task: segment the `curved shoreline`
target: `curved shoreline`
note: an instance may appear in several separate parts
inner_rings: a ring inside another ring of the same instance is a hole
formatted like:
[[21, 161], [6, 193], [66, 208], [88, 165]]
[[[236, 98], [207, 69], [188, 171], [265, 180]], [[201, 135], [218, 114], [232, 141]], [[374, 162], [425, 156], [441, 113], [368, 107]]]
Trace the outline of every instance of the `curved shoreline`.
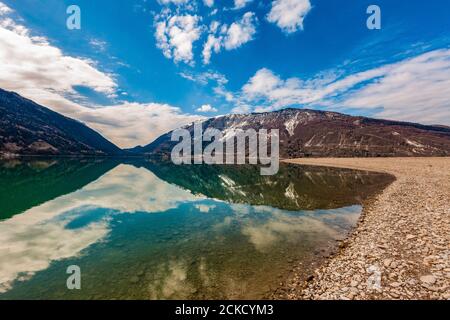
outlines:
[[342, 243], [339, 250], [316, 269], [313, 278], [289, 288], [288, 298], [293, 299], [450, 299], [450, 158], [323, 158], [313, 159], [306, 158], [286, 160], [284, 162], [297, 164], [346, 168], [387, 173], [395, 176], [396, 180], [379, 194], [364, 204], [360, 220], [355, 228]]

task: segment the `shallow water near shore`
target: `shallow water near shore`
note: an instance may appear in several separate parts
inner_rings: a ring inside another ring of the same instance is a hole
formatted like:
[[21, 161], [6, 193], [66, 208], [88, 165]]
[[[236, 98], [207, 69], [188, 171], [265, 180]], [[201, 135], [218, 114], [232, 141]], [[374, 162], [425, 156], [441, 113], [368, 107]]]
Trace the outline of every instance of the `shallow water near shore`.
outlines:
[[[280, 173], [274, 176], [260, 176], [258, 166], [176, 166], [172, 164], [147, 161], [50, 159], [37, 161], [19, 160], [0, 163], [0, 299], [260, 299], [268, 296], [285, 278], [294, 265], [320, 258], [316, 253], [332, 246], [355, 226], [361, 213], [363, 201], [389, 184], [393, 178], [388, 175], [362, 171], [281, 164]], [[81, 290], [67, 290], [67, 268], [72, 264], [81, 268]]]

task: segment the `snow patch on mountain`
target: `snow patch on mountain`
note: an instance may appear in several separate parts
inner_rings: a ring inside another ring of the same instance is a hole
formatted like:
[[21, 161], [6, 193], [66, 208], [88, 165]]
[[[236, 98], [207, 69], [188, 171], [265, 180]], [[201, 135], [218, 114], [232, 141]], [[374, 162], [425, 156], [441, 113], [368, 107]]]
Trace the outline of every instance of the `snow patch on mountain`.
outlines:
[[290, 136], [293, 136], [296, 129], [300, 121], [299, 120], [297, 115], [296, 115], [284, 123], [284, 125]]

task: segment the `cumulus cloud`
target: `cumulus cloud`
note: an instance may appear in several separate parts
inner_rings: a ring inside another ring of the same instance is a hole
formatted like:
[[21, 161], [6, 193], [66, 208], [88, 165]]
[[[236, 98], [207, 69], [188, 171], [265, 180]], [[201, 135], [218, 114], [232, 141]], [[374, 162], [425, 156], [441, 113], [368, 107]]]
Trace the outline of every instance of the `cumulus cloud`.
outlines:
[[133, 147], [137, 145], [146, 145], [161, 135], [167, 132], [203, 118], [200, 116], [182, 113], [180, 109], [166, 104], [150, 103], [146, 104], [136, 103], [124, 103], [124, 104], [93, 109], [85, 108], [81, 110], [76, 114], [76, 118], [86, 123], [92, 128], [102, 133], [105, 137], [114, 142], [121, 147]]
[[5, 18], [0, 21], [0, 62], [0, 87], [19, 88], [25, 88], [29, 90], [40, 87], [51, 88], [53, 92], [75, 94], [74, 86], [84, 86], [89, 87], [100, 93], [110, 95], [114, 93], [117, 86], [113, 75], [101, 72], [97, 69], [93, 61], [86, 59], [66, 56], [57, 48], [49, 44], [44, 38], [34, 37], [30, 34], [29, 30], [22, 26], [16, 24], [11, 18]]
[[269, 111], [293, 105], [310, 106], [324, 106], [337, 110], [347, 108], [366, 109], [376, 116], [390, 119], [435, 124], [450, 124], [450, 49], [442, 49], [433, 51], [395, 63], [344, 76], [339, 76], [339, 72], [306, 80], [295, 78], [283, 79], [270, 70], [266, 69], [259, 70], [243, 87], [241, 91], [241, 99], [258, 107], [254, 111]]
[[234, 102], [237, 100], [232, 92], [231, 92], [227, 90], [226, 89], [224, 85], [220, 85], [214, 88], [214, 93], [219, 96], [225, 98], [226, 101], [229, 102]]
[[202, 28], [199, 24], [200, 19], [198, 16], [189, 14], [183, 15], [170, 15], [164, 14], [157, 16], [156, 29], [155, 35], [157, 42], [157, 47], [161, 49], [165, 57], [169, 59], [173, 58], [175, 62], [184, 62], [188, 64], [193, 64], [193, 43], [200, 39]]
[[[189, 2], [188, 6], [184, 1], [178, 0], [160, 0], [159, 3], [166, 6], [162, 8], [161, 12], [155, 16], [154, 20], [156, 44], [166, 58], [173, 59], [176, 63], [183, 62], [189, 65], [193, 66], [195, 62], [194, 50], [196, 41], [202, 41], [202, 55], [204, 64], [209, 64], [213, 53], [219, 53], [222, 49], [229, 50], [237, 49], [246, 43], [254, 39], [256, 32], [257, 16], [252, 12], [248, 12], [243, 15], [241, 19], [231, 23], [230, 25], [218, 21], [211, 17], [217, 14], [217, 8], [212, 11], [208, 16], [201, 17], [194, 13], [198, 12], [197, 2]], [[241, 9], [254, 0], [236, 0], [234, 9]], [[206, 7], [213, 8], [215, 4], [215, 0], [203, 0], [203, 3]], [[177, 8], [171, 8], [167, 6], [172, 3], [176, 4]]]
[[231, 50], [237, 48], [246, 43], [252, 40], [257, 31], [255, 26], [256, 22], [256, 18], [255, 14], [251, 12], [247, 12], [240, 21], [235, 22], [231, 24], [226, 34], [224, 41], [224, 45], [227, 50]]
[[254, 0], [234, 0], [234, 8], [236, 9], [240, 9], [245, 7]]
[[283, 31], [287, 33], [291, 33], [295, 32], [299, 30], [303, 30], [303, 23], [306, 16], [310, 11], [312, 7], [310, 1], [311, 0], [276, 0], [272, 2], [272, 7], [267, 17], [268, 21], [277, 24]]
[[203, 105], [195, 111], [205, 113], [213, 112], [217, 112], [218, 110], [210, 105], [211, 104], [207, 104]]
[[121, 147], [132, 147], [138, 144], [147, 144], [159, 135], [177, 127], [199, 119], [201, 117], [184, 114], [177, 108], [165, 104], [147, 103], [143, 104], [131, 103], [103, 107], [95, 106], [88, 108], [74, 101], [83, 99], [74, 88], [78, 86], [87, 87], [112, 98], [116, 97], [117, 85], [115, 76], [99, 70], [94, 61], [82, 58], [66, 56], [60, 49], [50, 44], [47, 38], [34, 35], [25, 27], [17, 23], [7, 15], [13, 11], [2, 4], [0, 19], [0, 87], [7, 90], [14, 91], [38, 103], [65, 115], [85, 123]]
[[12, 11], [9, 7], [4, 4], [0, 2], [0, 15], [2, 15], [7, 14], [12, 12]]
[[202, 53], [203, 55], [203, 63], [205, 64], [209, 64], [211, 60], [212, 52], [219, 53], [222, 47], [222, 41], [223, 37], [217, 37], [211, 34], [209, 34], [206, 42], [204, 45]]
[[204, 5], [211, 8], [212, 7], [214, 6], [214, 0], [203, 0]]
[[253, 12], [246, 12], [240, 20], [233, 22], [230, 26], [224, 25], [226, 24], [221, 25], [217, 22], [213, 22], [210, 27], [210, 33], [204, 46], [203, 51], [203, 60], [204, 64], [209, 64], [211, 59], [212, 52], [219, 53], [221, 49], [230, 50], [236, 49], [255, 38], [257, 18]]

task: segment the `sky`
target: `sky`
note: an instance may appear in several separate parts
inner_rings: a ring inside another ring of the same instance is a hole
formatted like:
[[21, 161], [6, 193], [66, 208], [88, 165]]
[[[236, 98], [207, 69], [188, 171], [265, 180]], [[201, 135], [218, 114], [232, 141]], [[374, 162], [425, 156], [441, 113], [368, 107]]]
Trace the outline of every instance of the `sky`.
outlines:
[[[196, 120], [225, 114], [273, 111], [289, 107], [335, 111], [350, 114], [430, 124], [450, 125], [450, 2], [441, 0], [273, 0], [126, 0], [119, 1], [93, 0], [0, 0], [0, 88], [16, 92], [51, 109], [83, 122], [123, 148], [147, 144], [163, 133]], [[67, 9], [71, 4], [80, 7], [81, 28], [72, 30], [67, 27]], [[367, 13], [369, 5], [378, 5], [381, 13], [381, 29], [370, 30], [365, 22], [372, 15]]]

